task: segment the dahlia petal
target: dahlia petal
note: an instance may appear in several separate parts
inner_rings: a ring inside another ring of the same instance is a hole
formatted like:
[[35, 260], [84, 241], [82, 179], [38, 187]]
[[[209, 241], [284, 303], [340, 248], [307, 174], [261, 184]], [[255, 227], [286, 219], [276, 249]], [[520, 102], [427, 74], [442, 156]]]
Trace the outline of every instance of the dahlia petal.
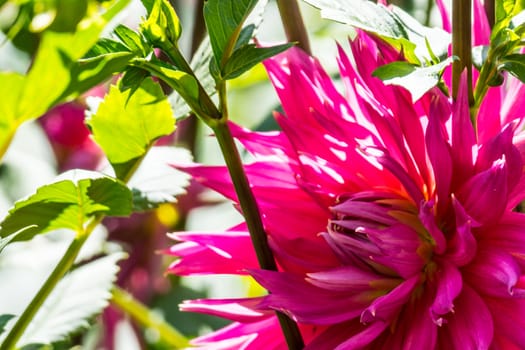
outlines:
[[461, 274], [456, 267], [444, 261], [436, 273], [437, 287], [435, 299], [430, 309], [430, 311], [433, 321], [440, 326], [444, 323], [442, 316], [450, 312], [454, 312], [454, 301], [461, 292], [463, 283]]
[[366, 323], [374, 322], [378, 320], [387, 322], [391, 322], [398, 311], [408, 300], [415, 287], [420, 281], [420, 276], [413, 276], [405, 281], [388, 293], [375, 299], [361, 314], [361, 322]]
[[[374, 151], [379, 152], [376, 157], [377, 161], [387, 169], [392, 174], [397, 178], [416, 205], [420, 203], [425, 199], [420, 189], [417, 185], [410, 176], [401, 165], [397, 162], [390, 156], [386, 150], [375, 149]], [[364, 151], [372, 153], [372, 147]]]
[[[429, 123], [426, 130], [426, 146], [429, 158], [432, 165], [435, 181], [435, 189], [437, 196], [437, 206], [438, 218], [444, 212], [448, 203], [452, 178], [453, 163], [451, 153], [451, 148], [446, 136], [446, 130], [444, 130], [444, 123], [439, 119], [444, 115], [446, 115], [446, 111], [442, 107], [436, 98], [431, 104], [429, 115]], [[438, 244], [439, 250], [443, 247]]]
[[256, 350], [260, 349], [260, 344], [264, 344], [269, 349], [282, 350], [286, 350], [287, 347], [278, 323], [277, 318], [273, 316], [256, 322], [242, 323], [235, 322], [217, 331], [210, 334], [193, 339], [191, 343], [201, 350]]
[[477, 242], [472, 233], [471, 227], [478, 224], [472, 222], [472, 219], [467, 214], [465, 210], [453, 195], [453, 206], [456, 219], [456, 230], [452, 233], [452, 237], [450, 238], [447, 251], [445, 256], [445, 260], [449, 261], [457, 266], [463, 266], [469, 263], [475, 257], [477, 249]]
[[508, 188], [511, 189], [516, 186], [523, 172], [522, 169], [522, 159], [519, 151], [513, 144], [513, 139], [515, 123], [512, 123], [505, 126], [501, 132], [483, 144], [479, 149], [478, 156], [476, 162], [476, 172], [480, 172], [489, 168], [492, 166], [493, 162], [505, 156], [505, 159], [508, 165]]
[[459, 190], [457, 194], [458, 199], [468, 214], [478, 222], [483, 224], [496, 222], [505, 210], [507, 198], [507, 167], [505, 157], [502, 159], [495, 161], [490, 169], [479, 173], [468, 180]]
[[525, 105], [525, 85], [518, 79], [510, 75], [506, 77], [506, 86], [501, 86], [500, 88], [505, 90], [501, 108], [501, 122], [503, 126], [515, 120], [518, 120], [518, 129], [522, 130], [525, 117], [523, 113]]
[[354, 292], [369, 291], [373, 289], [381, 290], [385, 288], [392, 289], [400, 283], [400, 279], [390, 278], [386, 278], [371, 271], [363, 270], [353, 266], [345, 266], [338, 268], [325, 271], [307, 274], [307, 281], [318, 287], [325, 289], [337, 291], [345, 291]]
[[450, 19], [451, 18], [448, 10], [445, 4], [445, 0], [436, 0], [436, 3], [438, 8], [441, 15], [442, 22], [442, 26], [444, 30], [450, 33], [452, 30]]
[[481, 103], [478, 113], [478, 140], [480, 144], [484, 144], [488, 140], [493, 137], [502, 129], [501, 124], [501, 111], [502, 97], [501, 88], [496, 87], [492, 87], [488, 89], [487, 93]]
[[473, 19], [473, 25], [472, 32], [473, 36], [472, 43], [473, 46], [488, 45], [490, 41], [491, 28], [486, 15], [484, 7], [480, 0], [474, 0], [473, 5], [474, 10]]
[[[484, 301], [472, 288], [465, 284], [461, 293], [456, 300], [455, 312], [447, 316], [447, 323], [438, 329], [438, 343], [444, 342], [452, 345], [447, 349], [482, 350], [489, 350], [494, 334], [494, 327], [491, 314]], [[446, 347], [440, 346], [443, 350]]]
[[292, 147], [285, 135], [281, 132], [276, 131], [262, 132], [255, 132], [244, 128], [232, 122], [228, 122], [228, 126], [233, 136], [240, 141], [245, 148], [252, 154], [256, 156], [261, 155], [265, 156], [272, 155], [286, 155], [288, 162], [291, 162], [292, 154]]
[[[278, 310], [283, 312], [299, 322], [318, 325], [327, 325], [344, 321], [357, 317], [361, 312], [370, 299], [372, 292], [349, 294], [348, 293], [320, 288], [306, 281], [306, 279], [300, 275], [283, 272], [279, 273], [271, 271], [261, 270], [250, 270], [250, 274], [264, 287], [271, 293], [260, 303], [259, 307], [263, 309], [268, 308]], [[330, 303], [320, 303], [312, 304], [312, 300], [330, 300]], [[294, 290], [294, 298], [289, 298], [289, 291]]]
[[225, 318], [237, 322], [252, 322], [264, 319], [273, 314], [271, 311], [254, 310], [260, 302], [262, 298], [242, 298], [240, 299], [197, 299], [183, 302], [180, 306], [180, 311], [205, 313], [211, 315]]
[[461, 183], [473, 174], [474, 156], [474, 148], [476, 144], [476, 135], [470, 118], [470, 114], [468, 98], [467, 86], [466, 82], [467, 78], [466, 71], [462, 75], [459, 88], [458, 97], [454, 103], [454, 107], [452, 119], [452, 133], [451, 137], [452, 155], [454, 163], [454, 182]]
[[432, 209], [434, 208], [433, 203], [429, 202], [425, 202], [421, 204], [421, 208], [419, 214], [419, 218], [427, 231], [431, 236], [434, 242], [435, 247], [434, 249], [437, 254], [441, 254], [444, 253], [447, 247], [447, 242], [445, 237], [443, 233], [436, 224], [435, 219], [435, 215]]
[[485, 298], [486, 304], [489, 308], [491, 312], [497, 332], [497, 336], [506, 338], [510, 342], [517, 345], [519, 349], [525, 349], [525, 332], [522, 331], [525, 329], [525, 320], [522, 315], [525, 315], [525, 299], [493, 298]]
[[521, 213], [511, 212], [505, 214], [502, 218], [497, 227], [480, 231], [480, 235], [484, 238], [479, 242], [488, 248], [495, 247], [513, 255], [517, 259], [525, 259], [525, 236], [524, 232], [525, 222], [525, 214]]
[[487, 295], [499, 297], [508, 297], [514, 295], [525, 296], [525, 289], [514, 288], [518, 282], [522, 273], [520, 267], [514, 258], [509, 254], [499, 250], [489, 248], [478, 251], [476, 258], [472, 263], [465, 267], [465, 276], [468, 280], [469, 284], [475, 285], [478, 291]]
[[363, 348], [373, 342], [375, 338], [383, 332], [388, 326], [387, 322], [382, 322], [378, 321], [373, 323], [369, 325], [362, 331], [358, 334], [354, 335], [344, 342], [335, 348], [335, 350], [350, 350]]
[[434, 349], [437, 341], [437, 326], [433, 321], [428, 313], [422, 310], [429, 310], [431, 302], [429, 293], [426, 293], [408, 302], [404, 307], [393, 327], [392, 331], [384, 333], [377, 341], [382, 346], [377, 348], [383, 350], [401, 349], [406, 350], [420, 350], [423, 344], [426, 349]]
[[229, 232], [215, 233], [200, 233], [192, 232], [171, 234], [170, 237], [183, 242], [175, 245], [164, 253], [180, 257], [180, 259], [171, 264], [167, 271], [181, 275], [223, 273], [242, 274], [246, 274], [245, 268], [256, 268], [258, 264], [248, 232]]

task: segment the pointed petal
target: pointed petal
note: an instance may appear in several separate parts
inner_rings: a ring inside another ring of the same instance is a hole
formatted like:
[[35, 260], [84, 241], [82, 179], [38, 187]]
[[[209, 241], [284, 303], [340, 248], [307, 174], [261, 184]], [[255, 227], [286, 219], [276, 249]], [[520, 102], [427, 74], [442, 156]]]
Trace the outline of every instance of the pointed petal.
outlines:
[[440, 326], [445, 322], [442, 316], [454, 311], [454, 301], [460, 293], [463, 285], [461, 273], [459, 271], [456, 267], [446, 262], [442, 262], [435, 276], [437, 283], [436, 295], [432, 304], [430, 311], [433, 321]]
[[472, 288], [465, 284], [461, 293], [456, 300], [456, 305], [455, 312], [447, 317], [447, 322], [443, 326], [439, 328], [438, 339], [439, 342], [443, 341], [453, 346], [448, 349], [477, 350], [489, 350], [494, 334], [494, 327], [491, 313], [483, 300]]
[[374, 322], [379, 320], [387, 322], [391, 322], [399, 311], [402, 306], [407, 302], [414, 289], [420, 281], [420, 276], [414, 276], [404, 282], [388, 293], [374, 300], [371, 305], [364, 310], [361, 315], [361, 322], [366, 323]]
[[495, 223], [500, 217], [505, 209], [507, 202], [507, 168], [505, 158], [493, 162], [492, 168], [477, 174], [464, 184], [457, 193], [457, 197], [468, 214], [478, 222], [485, 224], [488, 223]]

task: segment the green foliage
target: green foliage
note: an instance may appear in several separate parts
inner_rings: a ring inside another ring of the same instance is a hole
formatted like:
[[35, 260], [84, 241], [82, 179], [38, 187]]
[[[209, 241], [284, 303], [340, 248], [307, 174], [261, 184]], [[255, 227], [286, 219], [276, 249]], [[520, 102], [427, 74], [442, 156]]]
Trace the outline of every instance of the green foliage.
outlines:
[[224, 79], [234, 79], [250, 69], [257, 64], [261, 62], [265, 59], [269, 58], [290, 48], [294, 44], [286, 44], [263, 48], [258, 48], [252, 44], [248, 44], [240, 47], [239, 49], [235, 50], [224, 66], [222, 74]]
[[503, 84], [504, 80], [502, 72], [507, 71], [514, 76], [523, 81], [525, 77], [524, 70], [524, 63], [523, 54], [519, 53], [519, 49], [524, 46], [525, 30], [525, 1], [511, 1], [503, 0], [496, 2], [496, 22], [492, 31], [490, 45], [484, 50], [484, 54], [481, 57], [483, 62], [476, 62], [476, 66], [480, 67], [480, 73], [474, 93], [475, 103], [479, 106], [489, 86], [497, 86]]
[[132, 187], [134, 211], [145, 211], [153, 209], [164, 203], [171, 203], [176, 202], [176, 196], [185, 193], [185, 189], [189, 184], [189, 177], [187, 174], [177, 170], [168, 164], [174, 162], [182, 164], [191, 162], [191, 155], [186, 150], [179, 148], [163, 146], [164, 147], [154, 147], [150, 150], [133, 176], [128, 184], [131, 189]]
[[116, 180], [98, 173], [85, 171], [70, 171], [62, 176], [71, 178], [40, 187], [35, 193], [27, 198], [17, 202], [6, 217], [0, 224], [0, 237], [7, 237], [16, 234], [10, 241], [29, 240], [37, 234], [48, 232], [52, 230], [63, 228], [71, 229], [78, 233], [82, 233], [85, 225], [94, 216], [102, 214], [112, 216], [126, 216], [130, 214], [132, 209], [132, 199], [130, 190], [122, 183]]
[[373, 76], [380, 78], [386, 85], [396, 85], [404, 87], [411, 93], [412, 99], [414, 102], [418, 100], [428, 91], [439, 83], [444, 69], [452, 63], [453, 59], [449, 57], [449, 59], [428, 67], [419, 67], [404, 61], [395, 62], [379, 67], [373, 72]]
[[172, 115], [170, 106], [159, 85], [149, 78], [144, 80], [132, 96], [130, 90], [123, 91], [116, 86], [112, 86], [110, 90], [96, 112], [87, 121], [96, 142], [101, 146], [113, 167], [118, 178], [124, 180], [128, 179], [131, 171], [136, 168], [149, 149], [158, 138], [168, 135], [175, 130], [175, 121]]
[[173, 46], [178, 47], [177, 43], [181, 33], [181, 27], [178, 17], [168, 0], [152, 0], [142, 0], [148, 12], [148, 17], [145, 21], [141, 23], [141, 31], [148, 40], [151, 43], [161, 48], [168, 49]]
[[[38, 117], [58, 103], [69, 97], [75, 97], [111, 76], [115, 72], [121, 70], [127, 62], [127, 58], [120, 56], [109, 56], [95, 61], [77, 62], [96, 42], [102, 30], [111, 16], [101, 17], [96, 14], [83, 19], [83, 25], [78, 27], [76, 31], [69, 31], [70, 24], [64, 19], [59, 26], [67, 26], [69, 30], [59, 31], [52, 27], [43, 32], [34, 61], [27, 75], [5, 72], [0, 73], [0, 93], [2, 93], [2, 105], [0, 109], [0, 157], [2, 156], [18, 127], [24, 122]], [[115, 1], [120, 5], [124, 1]]]
[[304, 0], [308, 3], [320, 9], [322, 17], [359, 28], [380, 37], [402, 52], [409, 62], [418, 65], [425, 65], [436, 57], [442, 60], [446, 58], [448, 44], [450, 40], [449, 34], [440, 29], [426, 27], [398, 7], [392, 5], [390, 10], [381, 4], [366, 0]]
[[521, 54], [512, 54], [501, 58], [500, 63], [499, 70], [506, 70], [520, 80], [521, 82], [525, 83], [525, 55]]
[[210, 41], [215, 60], [219, 67], [223, 66], [228, 58], [230, 57], [235, 46], [244, 22], [257, 3], [257, 0], [208, 0], [204, 6], [204, 17], [210, 38]]
[[0, 334], [1, 334], [5, 331], [5, 327], [8, 322], [15, 317], [15, 315], [9, 314], [4, 314], [0, 315]]
[[32, 344], [49, 344], [63, 339], [67, 336], [90, 325], [88, 320], [97, 314], [108, 305], [108, 301], [111, 296], [110, 290], [118, 272], [118, 261], [126, 256], [122, 252], [116, 252], [83, 265], [75, 269], [62, 279], [36, 315], [33, 321], [17, 344], [21, 346]]

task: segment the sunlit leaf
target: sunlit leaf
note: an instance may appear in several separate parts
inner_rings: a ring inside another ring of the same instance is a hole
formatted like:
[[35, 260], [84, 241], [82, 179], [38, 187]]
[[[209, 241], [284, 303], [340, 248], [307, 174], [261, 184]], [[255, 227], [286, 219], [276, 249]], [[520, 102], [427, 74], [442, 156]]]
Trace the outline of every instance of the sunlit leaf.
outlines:
[[525, 83], [525, 54], [512, 54], [504, 57], [500, 60], [499, 70], [503, 70], [507, 71], [511, 74], [517, 78], [522, 82]]
[[1, 315], [0, 316], [0, 334], [1, 334], [5, 331], [5, 327], [8, 322], [13, 318], [15, 317], [15, 315], [9, 314], [3, 314]]
[[[407, 13], [399, 8], [392, 5], [388, 8], [381, 4], [366, 0], [304, 0], [308, 3], [320, 9], [323, 17], [329, 19], [356, 27], [381, 37], [402, 52], [410, 63], [421, 65], [432, 60], [433, 56], [444, 60], [447, 55], [447, 48], [450, 41], [450, 35], [441, 29], [425, 27]], [[431, 52], [429, 52], [427, 45], [429, 45]]]
[[66, 336], [89, 326], [90, 319], [108, 305], [108, 301], [111, 296], [110, 291], [119, 269], [117, 263], [126, 255], [122, 253], [117, 252], [81, 266], [69, 273], [57, 286], [41, 308], [18, 343], [18, 347], [29, 344], [48, 344], [62, 339]]
[[377, 68], [373, 73], [373, 75], [383, 80], [386, 85], [395, 85], [402, 86], [410, 92], [414, 102], [418, 100], [428, 91], [439, 83], [443, 71], [448, 65], [452, 63], [452, 58], [447, 59], [438, 64], [426, 67], [419, 67], [403, 61], [394, 62]]
[[141, 211], [153, 209], [164, 203], [172, 203], [176, 201], [176, 196], [185, 193], [185, 189], [189, 184], [189, 177], [187, 174], [177, 170], [169, 164], [185, 164], [191, 162], [191, 155], [187, 150], [179, 148], [169, 147], [155, 147], [150, 150], [129, 182], [133, 192], [133, 202], [135, 211]]
[[126, 216], [130, 214], [132, 209], [131, 191], [122, 183], [100, 173], [84, 171], [70, 171], [61, 176], [70, 178], [61, 180], [51, 184], [40, 187], [33, 195], [17, 202], [6, 217], [0, 224], [0, 237], [7, 237], [18, 231], [24, 230], [15, 236], [11, 241], [27, 240], [38, 234], [61, 228], [67, 228], [81, 233], [86, 222], [95, 215], [102, 214], [112, 216]]
[[96, 112], [88, 120], [88, 124], [92, 130], [95, 141], [101, 146], [113, 167], [118, 178], [126, 179], [131, 170], [140, 163], [142, 158], [157, 139], [174, 131], [175, 127], [175, 121], [172, 115], [170, 106], [159, 85], [150, 78], [144, 80], [132, 96], [130, 90], [121, 91], [117, 86], [112, 86], [110, 90]]
[[228, 59], [223, 69], [222, 76], [223, 74], [223, 79], [234, 79], [247, 71], [257, 64], [268, 58], [284, 51], [291, 47], [294, 44], [284, 44], [271, 47], [259, 48], [252, 44], [245, 45], [234, 52], [232, 56]]
[[208, 0], [204, 6], [204, 17], [210, 38], [210, 41], [216, 62], [221, 67], [223, 60], [228, 59], [225, 55], [230, 55], [236, 43], [244, 22], [253, 8], [257, 5], [257, 0]]

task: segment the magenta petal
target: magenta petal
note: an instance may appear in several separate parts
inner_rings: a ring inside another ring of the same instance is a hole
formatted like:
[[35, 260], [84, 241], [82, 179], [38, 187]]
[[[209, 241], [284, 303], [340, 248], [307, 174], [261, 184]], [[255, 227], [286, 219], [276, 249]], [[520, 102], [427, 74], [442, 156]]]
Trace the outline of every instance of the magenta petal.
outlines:
[[428, 152], [429, 159], [432, 164], [433, 171], [436, 185], [437, 205], [438, 216], [441, 216], [449, 202], [449, 198], [452, 178], [453, 163], [451, 153], [451, 147], [447, 139], [446, 131], [444, 128], [444, 124], [440, 119], [447, 112], [440, 107], [438, 100], [433, 100], [429, 113], [429, 123], [426, 132], [426, 145]]
[[440, 228], [437, 225], [435, 221], [435, 214], [433, 211], [433, 203], [427, 202], [421, 203], [421, 208], [419, 214], [419, 218], [426, 229], [433, 239], [435, 246], [435, 253], [441, 254], [445, 252], [447, 243], [444, 235]]
[[440, 317], [450, 312], [454, 312], [454, 301], [461, 291], [463, 283], [461, 274], [456, 267], [446, 262], [443, 262], [436, 273], [437, 287], [435, 299], [430, 309], [433, 321], [438, 325], [442, 325], [444, 321], [442, 317]]
[[[348, 293], [348, 291], [343, 291], [331, 290], [318, 287], [306, 281], [304, 277], [295, 274], [262, 270], [251, 270], [250, 273], [258, 282], [270, 292], [259, 305], [260, 308], [268, 308], [278, 310], [284, 312], [297, 321], [309, 324], [326, 325], [349, 320], [358, 316], [364, 308], [371, 297], [372, 292], [356, 293]], [[330, 303], [312, 303], [312, 300], [330, 300]], [[293, 298], [288, 294], [293, 290]]]
[[476, 144], [476, 138], [472, 123], [470, 119], [470, 113], [468, 99], [466, 80], [467, 79], [466, 72], [463, 72], [460, 84], [457, 100], [455, 100], [452, 121], [452, 133], [451, 137], [452, 145], [452, 153], [455, 173], [454, 182], [461, 183], [472, 175], [473, 171], [474, 148]]
[[357, 334], [352, 336], [347, 340], [335, 348], [335, 350], [346, 350], [361, 349], [365, 347], [371, 343], [388, 327], [388, 323], [379, 321], [376, 321], [369, 325], [361, 332]]
[[256, 268], [258, 264], [248, 232], [234, 232], [233, 231], [218, 233], [191, 233], [191, 232], [172, 234], [170, 237], [184, 242], [176, 244], [164, 253], [180, 257], [180, 259], [174, 262], [167, 270], [171, 273], [175, 273], [181, 275], [223, 273], [234, 274], [245, 274], [247, 268]]
[[198, 299], [187, 301], [180, 305], [180, 310], [188, 312], [199, 312], [229, 319], [238, 322], [252, 322], [266, 318], [274, 313], [272, 312], [255, 310], [256, 307], [260, 302], [262, 298], [244, 298], [242, 299]]
[[440, 343], [443, 341], [453, 346], [451, 347], [441, 346], [440, 349], [485, 350], [489, 350], [494, 334], [494, 327], [492, 317], [490, 312], [482, 298], [471, 288], [465, 284], [461, 293], [456, 300], [456, 305], [455, 312], [447, 317], [447, 323], [439, 328], [438, 338]]
[[505, 158], [494, 162], [493, 166], [487, 170], [477, 174], [461, 187], [457, 194], [457, 196], [462, 205], [470, 216], [480, 223], [493, 223], [497, 221], [505, 209], [507, 198], [507, 168]]
[[366, 323], [374, 322], [380, 320], [387, 322], [391, 322], [395, 315], [408, 300], [415, 287], [420, 281], [420, 276], [415, 276], [405, 281], [388, 293], [374, 300], [361, 314], [361, 322]]
[[453, 206], [456, 218], [456, 228], [451, 237], [445, 259], [457, 266], [463, 266], [469, 263], [475, 257], [477, 249], [477, 242], [472, 233], [471, 226], [480, 226], [476, 223], [473, 223], [471, 218], [467, 214], [459, 202], [453, 196]]
[[375, 273], [352, 266], [343, 267], [321, 272], [312, 273], [308, 274], [307, 280], [314, 285], [324, 289], [327, 289], [337, 291], [346, 291], [350, 293], [369, 291], [373, 289], [392, 288], [400, 283], [400, 279], [390, 278], [386, 278]]
[[468, 280], [469, 284], [477, 286], [477, 290], [482, 293], [492, 296], [508, 297], [516, 294], [521, 296], [525, 295], [523, 288], [514, 290], [514, 288], [522, 274], [520, 267], [512, 255], [496, 249], [487, 248], [479, 251], [474, 261], [465, 268], [465, 275]]
[[[509, 342], [517, 345], [519, 349], [525, 349], [525, 332], [523, 331], [525, 328], [525, 320], [522, 315], [525, 315], [525, 299], [493, 298], [487, 298], [486, 301], [487, 305], [491, 311], [498, 335], [498, 336], [506, 338]], [[507, 350], [506, 348], [501, 350]]]

